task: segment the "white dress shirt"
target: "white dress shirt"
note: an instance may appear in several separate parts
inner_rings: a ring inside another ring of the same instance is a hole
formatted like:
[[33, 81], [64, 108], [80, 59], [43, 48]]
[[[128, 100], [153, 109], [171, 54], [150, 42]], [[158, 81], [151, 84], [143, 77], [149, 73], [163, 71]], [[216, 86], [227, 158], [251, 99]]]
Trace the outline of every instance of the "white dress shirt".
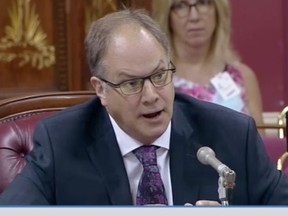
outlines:
[[[117, 141], [121, 151], [127, 173], [129, 179], [130, 187], [134, 205], [136, 202], [136, 196], [138, 184], [143, 170], [142, 164], [141, 164], [132, 151], [139, 147], [143, 144], [131, 137], [122, 130], [111, 116], [110, 117], [111, 121], [116, 135]], [[152, 144], [161, 148], [157, 148], [157, 162], [161, 176], [165, 189], [168, 202], [168, 205], [173, 205], [172, 191], [170, 173], [169, 158], [169, 154], [168, 154], [170, 142], [171, 126], [171, 122], [170, 122], [165, 132], [156, 140]]]

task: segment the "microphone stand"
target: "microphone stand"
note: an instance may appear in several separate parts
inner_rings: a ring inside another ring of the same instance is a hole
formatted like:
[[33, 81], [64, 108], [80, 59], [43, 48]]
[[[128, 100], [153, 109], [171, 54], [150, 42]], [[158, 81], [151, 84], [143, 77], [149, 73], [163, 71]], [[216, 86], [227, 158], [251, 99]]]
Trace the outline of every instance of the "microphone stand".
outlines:
[[224, 169], [219, 176], [218, 183], [218, 188], [219, 200], [220, 200], [222, 205], [225, 206], [227, 206], [231, 204], [232, 198], [232, 194], [235, 183], [235, 181], [236, 175], [234, 171], [226, 167]]

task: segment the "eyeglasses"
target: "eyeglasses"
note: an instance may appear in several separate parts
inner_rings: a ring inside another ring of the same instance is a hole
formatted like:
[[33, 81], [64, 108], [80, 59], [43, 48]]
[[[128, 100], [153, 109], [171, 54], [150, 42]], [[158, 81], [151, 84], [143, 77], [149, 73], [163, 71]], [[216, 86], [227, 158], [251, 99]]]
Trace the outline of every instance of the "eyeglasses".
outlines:
[[197, 11], [200, 13], [204, 14], [208, 12], [210, 8], [210, 7], [213, 3], [213, 0], [197, 0], [195, 3], [191, 4], [185, 1], [181, 1], [174, 3], [171, 7], [171, 8], [175, 14], [179, 17], [184, 17], [188, 15], [192, 7], [196, 7]]
[[172, 82], [172, 74], [176, 72], [176, 69], [173, 63], [170, 61], [171, 68], [167, 69], [162, 69], [153, 74], [152, 75], [141, 78], [133, 79], [122, 82], [118, 84], [113, 83], [102, 78], [98, 77], [101, 80], [109, 85], [114, 88], [120, 88], [121, 92], [125, 95], [131, 95], [136, 94], [141, 92], [143, 88], [145, 80], [148, 79], [153, 85], [156, 88], [165, 86]]

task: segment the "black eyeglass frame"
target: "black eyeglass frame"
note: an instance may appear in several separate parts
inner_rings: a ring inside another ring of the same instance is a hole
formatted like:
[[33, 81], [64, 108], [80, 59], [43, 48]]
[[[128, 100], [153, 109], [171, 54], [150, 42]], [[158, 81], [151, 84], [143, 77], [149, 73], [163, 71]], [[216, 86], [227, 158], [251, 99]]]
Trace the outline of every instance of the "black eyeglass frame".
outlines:
[[[200, 3], [200, 5], [202, 4], [203, 6], [203, 3], [201, 3], [201, 0], [197, 0], [195, 3], [191, 4], [187, 3], [189, 2], [183, 1], [177, 2], [180, 3], [184, 4], [187, 8], [188, 6], [188, 11], [187, 9], [188, 13], [187, 14], [189, 14], [189, 11], [190, 13], [192, 7], [196, 7], [197, 11], [198, 9], [197, 7]], [[213, 0], [207, 0], [207, 1], [206, 5], [210, 5], [214, 3]], [[172, 5], [171, 8], [172, 10], [177, 11], [177, 9], [176, 5]], [[175, 13], [178, 15], [176, 11]], [[185, 15], [181, 16], [181, 17], [185, 17], [183, 16]]]
[[[158, 70], [157, 72], [145, 77], [132, 79], [121, 82], [116, 84], [117, 83], [113, 83], [103, 78], [99, 77], [97, 77], [97, 78], [106, 83], [110, 86], [114, 88], [120, 88], [120, 91], [125, 95], [132, 95], [140, 93], [142, 90], [143, 89], [143, 84], [142, 86], [141, 91], [140, 91], [136, 93], [129, 94], [125, 94], [122, 90], [120, 86], [124, 83], [127, 82], [135, 80], [143, 80], [143, 83], [144, 85], [145, 80], [149, 80], [155, 88], [162, 87], [172, 82], [170, 82], [162, 86], [155, 86], [155, 85], [151, 79], [152, 76], [160, 72]], [[169, 62], [172, 67], [172, 68], [166, 69], [162, 69], [160, 70], [164, 72], [167, 71], [171, 71], [173, 75], [176, 71], [176, 68], [172, 61], [171, 61]], [[172, 79], [170, 80], [172, 81]]]

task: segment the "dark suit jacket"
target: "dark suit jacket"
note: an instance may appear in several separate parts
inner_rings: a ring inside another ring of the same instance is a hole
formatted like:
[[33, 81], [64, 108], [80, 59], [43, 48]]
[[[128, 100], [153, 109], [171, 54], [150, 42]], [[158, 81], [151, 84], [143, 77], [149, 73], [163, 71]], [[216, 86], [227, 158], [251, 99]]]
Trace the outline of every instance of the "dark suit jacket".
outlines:
[[[27, 165], [1, 195], [0, 204], [27, 204], [88, 205], [132, 205], [132, 200], [129, 183], [122, 158], [113, 129], [106, 111], [101, 105], [100, 101], [96, 97], [89, 102], [69, 108], [39, 122], [36, 127], [34, 139], [35, 145], [33, 150], [27, 158]], [[213, 104], [200, 101], [184, 95], [176, 94], [173, 115], [169, 155], [173, 196], [174, 205], [183, 205], [188, 202], [193, 204], [200, 199], [218, 200], [218, 182], [219, 176], [216, 170], [209, 166], [201, 164], [197, 159], [196, 155], [198, 148], [204, 145], [208, 146], [214, 150], [218, 159], [236, 172], [236, 182], [233, 195], [233, 204], [237, 205], [280, 204], [288, 204], [288, 182], [286, 177], [280, 172], [276, 170], [274, 164], [269, 160], [255, 126], [255, 122], [247, 115]]]

